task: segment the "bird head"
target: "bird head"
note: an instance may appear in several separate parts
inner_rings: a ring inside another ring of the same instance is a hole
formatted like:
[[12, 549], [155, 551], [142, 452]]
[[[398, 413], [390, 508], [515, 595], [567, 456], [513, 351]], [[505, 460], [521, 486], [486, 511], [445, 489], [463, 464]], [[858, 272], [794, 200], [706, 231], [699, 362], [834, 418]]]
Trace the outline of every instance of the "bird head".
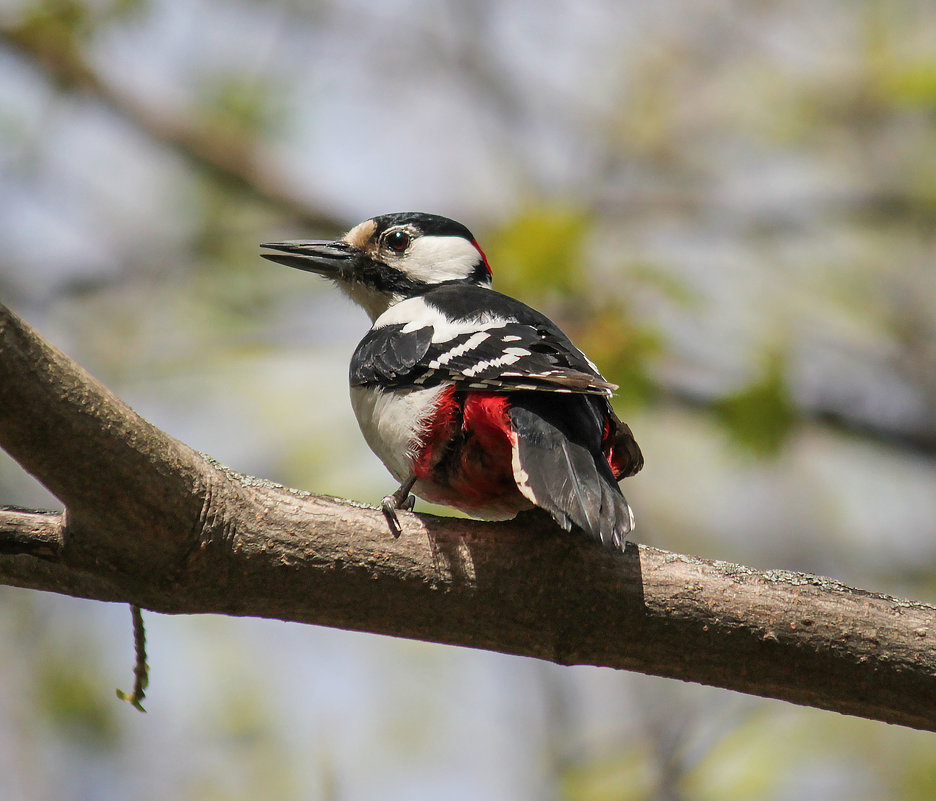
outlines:
[[260, 247], [279, 252], [260, 254], [265, 258], [288, 266], [322, 275], [332, 280], [374, 319], [394, 303], [423, 293], [440, 284], [461, 283], [490, 287], [492, 278], [487, 260], [470, 231], [462, 224], [441, 216], [415, 212], [405, 212], [381, 215], [362, 222], [335, 241], [299, 240], [264, 244]]

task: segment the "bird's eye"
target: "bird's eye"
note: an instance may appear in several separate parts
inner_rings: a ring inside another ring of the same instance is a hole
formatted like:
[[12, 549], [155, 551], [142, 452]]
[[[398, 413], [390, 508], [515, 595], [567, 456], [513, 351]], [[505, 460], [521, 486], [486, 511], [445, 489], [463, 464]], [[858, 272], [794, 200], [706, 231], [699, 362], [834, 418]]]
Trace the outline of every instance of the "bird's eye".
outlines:
[[405, 251], [411, 242], [412, 238], [409, 234], [401, 230], [389, 233], [385, 240], [388, 247], [392, 250], [399, 253]]

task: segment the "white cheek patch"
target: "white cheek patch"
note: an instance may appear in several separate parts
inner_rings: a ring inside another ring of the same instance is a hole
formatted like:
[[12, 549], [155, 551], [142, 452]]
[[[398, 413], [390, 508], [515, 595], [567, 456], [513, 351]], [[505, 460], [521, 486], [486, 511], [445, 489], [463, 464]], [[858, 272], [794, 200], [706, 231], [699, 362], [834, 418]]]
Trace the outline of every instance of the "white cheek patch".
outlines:
[[410, 248], [396, 267], [403, 271], [413, 279], [430, 283], [438, 283], [450, 280], [465, 279], [471, 275], [481, 260], [481, 256], [477, 248], [465, 239], [455, 236], [439, 236], [425, 235], [414, 240]]

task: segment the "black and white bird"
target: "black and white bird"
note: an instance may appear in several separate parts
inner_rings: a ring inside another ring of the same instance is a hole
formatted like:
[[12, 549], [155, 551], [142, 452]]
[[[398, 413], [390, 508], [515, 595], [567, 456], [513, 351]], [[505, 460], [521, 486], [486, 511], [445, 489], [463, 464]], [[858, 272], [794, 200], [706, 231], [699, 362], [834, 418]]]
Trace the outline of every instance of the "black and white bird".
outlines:
[[617, 550], [634, 526], [634, 516], [617, 483], [640, 470], [644, 460], [629, 427], [618, 419], [608, 400], [615, 388], [552, 321], [524, 303], [493, 290], [490, 265], [468, 228], [438, 215], [407, 212], [382, 215], [360, 223], [336, 241], [292, 241], [264, 244], [266, 259], [327, 277], [367, 312], [374, 324], [355, 350], [350, 366], [351, 401], [364, 438], [401, 486], [383, 500], [383, 509], [394, 534], [401, 532], [395, 509], [412, 507], [411, 491], [427, 501], [449, 505], [486, 520], [508, 519], [533, 506], [544, 508], [565, 531], [575, 527]]

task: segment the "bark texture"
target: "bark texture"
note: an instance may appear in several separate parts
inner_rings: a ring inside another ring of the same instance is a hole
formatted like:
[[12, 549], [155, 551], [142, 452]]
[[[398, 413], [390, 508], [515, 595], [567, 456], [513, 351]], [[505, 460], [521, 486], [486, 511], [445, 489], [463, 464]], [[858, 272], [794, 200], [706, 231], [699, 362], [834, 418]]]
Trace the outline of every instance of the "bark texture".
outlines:
[[64, 503], [65, 514], [0, 508], [0, 582], [107, 601], [129, 602], [164, 613], [215, 613], [269, 617], [487, 649], [569, 664], [599, 665], [682, 679], [923, 729], [936, 730], [936, 607], [855, 589], [821, 577], [702, 560], [631, 544], [624, 553], [612, 555], [584, 538], [562, 533], [544, 515], [532, 513], [508, 523], [489, 523], [402, 513], [403, 536], [395, 540], [375, 507], [287, 488], [231, 471], [153, 427], [11, 313], [0, 306], [0, 444]]

